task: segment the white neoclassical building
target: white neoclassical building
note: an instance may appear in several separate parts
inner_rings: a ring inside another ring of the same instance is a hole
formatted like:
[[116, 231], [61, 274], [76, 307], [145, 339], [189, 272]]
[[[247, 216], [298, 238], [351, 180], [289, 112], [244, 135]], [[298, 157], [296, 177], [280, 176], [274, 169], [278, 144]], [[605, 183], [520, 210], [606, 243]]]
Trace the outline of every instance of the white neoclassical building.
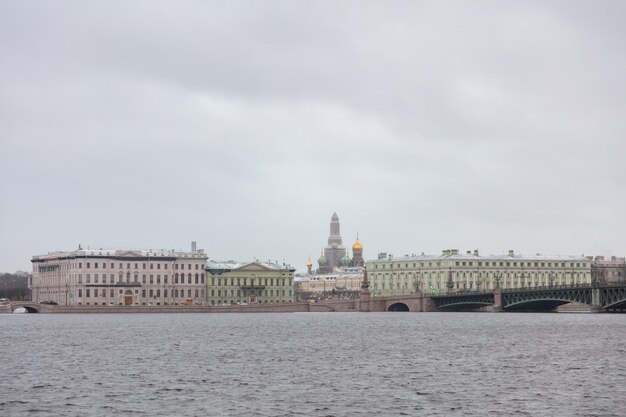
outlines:
[[56, 252], [32, 257], [33, 272], [29, 287], [31, 288], [33, 301], [54, 301], [61, 305], [155, 305], [200, 304], [206, 301], [206, 285], [204, 269], [207, 257], [203, 250], [195, 250], [184, 252], [157, 250], [84, 249], [80, 248], [74, 251]]
[[371, 291], [376, 296], [408, 294], [417, 290], [438, 294], [450, 292], [476, 291], [493, 289], [499, 281], [500, 288], [518, 288], [557, 285], [591, 284], [591, 261], [583, 256], [567, 256], [525, 255], [517, 254], [511, 251], [503, 255], [480, 255], [477, 250], [460, 253], [457, 249], [443, 250], [442, 255], [415, 255], [395, 258], [391, 255], [379, 254], [379, 259], [366, 261], [366, 268]]

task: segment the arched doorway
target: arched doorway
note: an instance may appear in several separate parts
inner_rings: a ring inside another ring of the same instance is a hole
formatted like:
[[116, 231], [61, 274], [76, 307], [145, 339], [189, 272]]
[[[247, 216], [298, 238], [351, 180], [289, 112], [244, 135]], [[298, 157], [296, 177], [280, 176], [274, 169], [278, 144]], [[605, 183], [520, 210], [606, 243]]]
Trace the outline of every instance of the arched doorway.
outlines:
[[410, 310], [408, 306], [406, 304], [397, 302], [393, 304], [388, 307], [387, 311], [392, 312], [409, 312]]
[[132, 290], [126, 290], [124, 296], [124, 305], [127, 306], [132, 305], [133, 303], [133, 295]]

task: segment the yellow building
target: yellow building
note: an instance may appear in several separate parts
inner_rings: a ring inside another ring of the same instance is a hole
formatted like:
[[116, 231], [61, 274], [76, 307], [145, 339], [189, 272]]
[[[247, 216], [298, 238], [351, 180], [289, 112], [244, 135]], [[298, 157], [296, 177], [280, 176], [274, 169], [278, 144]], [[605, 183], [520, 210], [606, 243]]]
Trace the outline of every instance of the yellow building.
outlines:
[[292, 302], [294, 298], [294, 269], [287, 265], [280, 265], [276, 263], [263, 263], [256, 261], [247, 263], [225, 262], [211, 262], [207, 263], [206, 269], [207, 279], [207, 303], [215, 305], [232, 304], [277, 303]]

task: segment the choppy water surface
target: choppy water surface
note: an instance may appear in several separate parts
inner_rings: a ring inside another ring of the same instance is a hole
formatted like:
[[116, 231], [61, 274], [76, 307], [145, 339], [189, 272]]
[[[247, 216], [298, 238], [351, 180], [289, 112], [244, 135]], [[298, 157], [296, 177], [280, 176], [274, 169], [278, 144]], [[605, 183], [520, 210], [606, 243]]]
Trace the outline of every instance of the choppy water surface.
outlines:
[[0, 315], [1, 347], [0, 416], [77, 416], [130, 415], [189, 416], [395, 416], [399, 415], [462, 416], [626, 416], [626, 315], [590, 314], [360, 313], [307, 313], [299, 314], [218, 314]]

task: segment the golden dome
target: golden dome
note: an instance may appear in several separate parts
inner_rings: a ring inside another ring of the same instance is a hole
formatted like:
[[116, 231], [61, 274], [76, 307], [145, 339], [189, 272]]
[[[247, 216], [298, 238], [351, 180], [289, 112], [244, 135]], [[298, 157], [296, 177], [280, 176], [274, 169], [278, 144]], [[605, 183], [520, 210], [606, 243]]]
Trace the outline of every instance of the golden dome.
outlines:
[[311, 267], [313, 265], [311, 259], [310, 261], [310, 257], [307, 263], [307, 267]]
[[361, 243], [357, 240], [353, 245], [352, 247], [353, 251], [356, 250], [363, 250], [363, 247]]

